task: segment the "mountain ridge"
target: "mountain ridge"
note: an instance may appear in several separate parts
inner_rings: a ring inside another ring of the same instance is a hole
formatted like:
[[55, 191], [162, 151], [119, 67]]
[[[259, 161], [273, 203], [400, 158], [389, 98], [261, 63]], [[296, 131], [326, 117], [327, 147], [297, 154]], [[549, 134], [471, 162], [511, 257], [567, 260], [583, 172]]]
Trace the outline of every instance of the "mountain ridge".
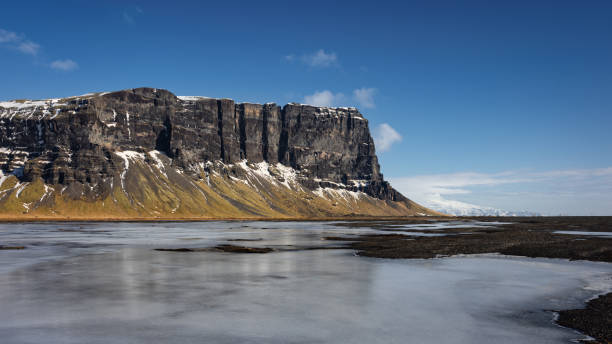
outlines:
[[236, 103], [232, 100], [201, 97], [178, 97], [165, 89], [137, 88], [126, 90], [91, 94], [75, 97], [37, 101], [0, 102], [0, 215], [27, 216], [34, 214], [50, 216], [113, 215], [132, 217], [254, 217], [334, 216], [351, 214], [381, 216], [427, 215], [436, 213], [409, 200], [394, 189], [383, 179], [366, 119], [356, 108], [330, 108], [291, 103], [281, 107], [274, 104]]

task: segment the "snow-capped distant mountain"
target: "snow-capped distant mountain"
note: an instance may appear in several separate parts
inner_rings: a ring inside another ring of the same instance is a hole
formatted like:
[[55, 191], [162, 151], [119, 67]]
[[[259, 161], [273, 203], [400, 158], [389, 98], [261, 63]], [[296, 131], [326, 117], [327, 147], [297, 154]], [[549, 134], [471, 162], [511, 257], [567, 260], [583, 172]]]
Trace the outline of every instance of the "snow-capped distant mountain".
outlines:
[[485, 207], [463, 202], [440, 198], [432, 199], [423, 202], [423, 204], [431, 209], [451, 215], [460, 216], [540, 216], [540, 214], [527, 211], [508, 211], [491, 207]]

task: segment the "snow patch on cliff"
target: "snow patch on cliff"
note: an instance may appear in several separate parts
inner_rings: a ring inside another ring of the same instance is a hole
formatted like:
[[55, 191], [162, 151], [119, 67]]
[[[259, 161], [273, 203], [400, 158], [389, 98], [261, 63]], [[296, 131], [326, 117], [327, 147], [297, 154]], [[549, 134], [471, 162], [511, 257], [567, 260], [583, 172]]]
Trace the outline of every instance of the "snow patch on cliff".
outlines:
[[46, 184], [44, 184], [44, 193], [41, 197], [38, 202], [40, 203], [41, 202], [47, 197], [51, 195], [51, 193], [55, 191], [55, 189], [51, 187], [50, 187]]
[[312, 192], [319, 197], [324, 198], [330, 200], [336, 200], [341, 198], [347, 201], [351, 201], [352, 200], [356, 201], [360, 199], [360, 197], [365, 195], [365, 193], [357, 191], [352, 191], [344, 189], [324, 188], [319, 187]]
[[134, 151], [116, 151], [115, 154], [123, 159], [125, 164], [126, 171], [129, 167], [129, 161], [130, 159], [144, 161], [145, 157], [144, 153], [142, 153]]
[[275, 166], [283, 180], [284, 181], [280, 183], [283, 185], [290, 189], [291, 189], [291, 184], [295, 184], [294, 185], [298, 184], [297, 180], [297, 176], [298, 174], [296, 170], [290, 167], [288, 167], [280, 163], [276, 163]]
[[39, 110], [41, 113], [39, 120], [48, 116], [54, 119], [57, 115], [57, 111], [53, 116], [52, 112], [55, 106], [67, 105], [64, 103], [60, 103], [61, 99], [57, 98], [58, 99], [32, 100], [17, 100], [0, 102], [0, 118], [8, 118], [11, 120], [18, 115], [21, 117], [30, 118]]
[[164, 163], [163, 162], [159, 157], [159, 155], [165, 155], [161, 152], [156, 150], [154, 150], [147, 153], [153, 159], [158, 170], [167, 178], [167, 175]]
[[130, 116], [129, 112], [126, 112], [126, 118], [128, 134], [128, 139], [131, 140], [131, 136], [130, 123]]
[[0, 188], [4, 182], [8, 177], [9, 176], [4, 175], [3, 171], [0, 168]]
[[353, 186], [358, 187], [366, 187], [368, 185], [368, 181], [366, 180], [349, 180], [348, 182], [352, 184]]
[[0, 107], [8, 108], [13, 109], [22, 109], [36, 107], [44, 107], [50, 103], [57, 103], [60, 99], [50, 99], [46, 100], [26, 100], [22, 101], [18, 100], [0, 102]]
[[197, 101], [203, 99], [213, 99], [209, 97], [199, 96], [178, 96], [176, 97], [183, 101]]
[[261, 178], [275, 185], [282, 185], [290, 189], [297, 189], [302, 190], [302, 188], [298, 181], [299, 172], [292, 168], [279, 163], [272, 165], [264, 161], [252, 164], [248, 164], [247, 160], [243, 160], [235, 164], [246, 171], [247, 177], [254, 176]]
[[120, 157], [124, 160], [124, 169], [120, 175], [121, 181], [121, 186], [124, 191], [125, 189], [125, 178], [128, 170], [130, 166], [130, 159], [135, 160], [144, 161], [145, 157], [144, 153], [142, 153], [134, 151], [121, 151], [119, 152], [115, 152], [113, 153]]
[[252, 164], [253, 167], [249, 166], [247, 160], [243, 160], [235, 164], [246, 171], [247, 177], [252, 176], [258, 177], [267, 181], [274, 185], [278, 185], [278, 181], [271, 175], [269, 169], [270, 165], [264, 161], [258, 163]]
[[17, 185], [15, 185], [15, 188], [17, 188], [16, 195], [15, 193], [16, 198], [19, 198], [20, 195], [25, 188], [30, 183], [26, 183], [20, 184], [22, 183], [17, 183]]

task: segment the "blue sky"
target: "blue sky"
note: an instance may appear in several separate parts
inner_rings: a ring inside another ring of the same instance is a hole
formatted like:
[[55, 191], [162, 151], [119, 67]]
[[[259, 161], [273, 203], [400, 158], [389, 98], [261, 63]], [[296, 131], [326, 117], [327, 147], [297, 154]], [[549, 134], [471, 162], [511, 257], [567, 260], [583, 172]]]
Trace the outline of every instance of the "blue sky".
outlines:
[[[369, 120], [374, 132], [380, 132], [384, 139], [378, 139], [379, 155], [385, 176], [398, 184], [399, 190], [425, 204], [430, 196], [513, 210], [525, 209], [545, 213], [612, 214], [612, 171], [606, 172], [612, 165], [612, 1], [413, 1], [395, 2], [261, 1], [219, 2], [35, 1], [3, 3], [0, 15], [0, 99], [61, 97], [92, 92], [146, 86], [170, 89], [174, 94], [233, 98], [240, 101], [287, 103], [291, 101], [358, 106]], [[464, 180], [457, 193], [435, 187], [452, 180]], [[510, 174], [517, 178], [481, 184], [475, 182]], [[426, 180], [432, 185], [429, 193], [414, 187]], [[576, 171], [580, 171], [590, 186], [575, 182]], [[474, 180], [465, 180], [465, 174], [476, 176]]]

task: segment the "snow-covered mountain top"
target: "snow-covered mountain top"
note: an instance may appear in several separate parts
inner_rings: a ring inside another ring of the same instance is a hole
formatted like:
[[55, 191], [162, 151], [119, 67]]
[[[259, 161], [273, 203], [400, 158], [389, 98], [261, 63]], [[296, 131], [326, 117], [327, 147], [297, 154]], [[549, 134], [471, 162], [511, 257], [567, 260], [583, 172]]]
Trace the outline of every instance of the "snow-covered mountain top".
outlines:
[[96, 93], [89, 93], [77, 96], [73, 96], [61, 98], [53, 98], [36, 100], [26, 99], [19, 99], [4, 101], [0, 101], [0, 107], [8, 109], [17, 109], [17, 110], [29, 108], [39, 108], [55, 106], [65, 105], [66, 101], [83, 98], [90, 98], [104, 95], [110, 92], [98, 92]]
[[20, 109], [34, 107], [42, 107], [50, 105], [59, 103], [60, 99], [47, 99], [45, 100], [18, 100], [6, 101], [0, 102], [0, 107], [7, 108], [16, 109]]
[[439, 198], [437, 199], [429, 199], [423, 204], [431, 209], [451, 215], [460, 216], [540, 216], [541, 214], [528, 211], [509, 211], [491, 207], [480, 206], [464, 202]]

